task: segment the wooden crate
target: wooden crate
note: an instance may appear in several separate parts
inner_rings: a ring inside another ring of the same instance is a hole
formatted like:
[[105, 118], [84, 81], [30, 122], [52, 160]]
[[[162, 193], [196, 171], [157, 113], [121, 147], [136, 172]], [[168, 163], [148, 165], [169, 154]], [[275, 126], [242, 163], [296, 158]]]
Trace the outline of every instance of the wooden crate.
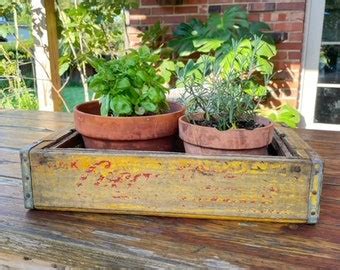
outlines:
[[322, 180], [323, 163], [315, 152], [291, 129], [277, 128], [270, 150], [271, 156], [239, 156], [235, 155], [215, 156], [194, 156], [183, 153], [174, 153], [103, 150], [84, 149], [80, 134], [71, 129], [56, 133], [22, 150], [21, 154], [25, 207], [29, 209], [41, 209], [148, 215], [200, 218], [249, 220], [316, 224], [319, 216], [319, 208]]

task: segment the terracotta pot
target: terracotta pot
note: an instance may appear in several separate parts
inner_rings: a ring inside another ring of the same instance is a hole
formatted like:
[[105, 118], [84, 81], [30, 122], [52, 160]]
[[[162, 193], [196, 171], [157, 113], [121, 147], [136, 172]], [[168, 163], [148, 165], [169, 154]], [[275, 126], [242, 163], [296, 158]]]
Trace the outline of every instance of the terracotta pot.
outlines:
[[105, 149], [134, 150], [163, 151], [172, 151], [174, 146], [176, 137], [178, 130], [178, 118], [184, 114], [185, 108], [180, 104], [173, 102], [169, 102], [171, 112], [162, 114], [149, 116], [123, 117], [106, 117], [100, 115], [100, 105], [98, 101], [91, 101], [77, 106], [74, 113], [75, 126], [77, 131], [82, 135], [86, 148]]
[[[179, 117], [179, 137], [183, 140], [186, 152], [191, 154], [206, 155], [237, 154], [248, 154], [263, 155], [267, 154], [267, 146], [271, 143], [274, 132], [274, 125], [266, 119], [258, 117], [257, 122], [266, 126], [258, 128], [253, 130], [239, 129], [233, 129], [225, 131], [220, 131], [214, 128], [190, 124], [185, 116]], [[203, 115], [196, 115], [197, 120], [202, 119]]]

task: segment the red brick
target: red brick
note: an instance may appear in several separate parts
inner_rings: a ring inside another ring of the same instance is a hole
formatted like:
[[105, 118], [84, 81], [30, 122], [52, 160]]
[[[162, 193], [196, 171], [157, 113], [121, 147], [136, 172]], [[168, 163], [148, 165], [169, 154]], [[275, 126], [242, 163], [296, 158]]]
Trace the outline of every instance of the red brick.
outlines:
[[305, 2], [296, 2], [298, 3], [294, 2], [296, 3], [277, 3], [276, 6], [276, 10], [305, 10]]
[[275, 12], [270, 14], [271, 16], [271, 21], [287, 21], [288, 15], [287, 13], [279, 13]]
[[278, 80], [274, 80], [272, 84], [272, 88], [273, 87], [277, 89], [297, 89], [299, 86], [299, 82], [295, 81]]
[[158, 5], [158, 4], [157, 0], [141, 0], [141, 5]]
[[130, 17], [130, 25], [140, 25], [140, 20], [138, 19], [134, 20], [136, 19], [131, 19]]
[[271, 20], [271, 13], [262, 13], [261, 16], [263, 21], [270, 22]]
[[208, 0], [184, 0], [183, 4], [185, 5], [187, 4], [191, 5], [189, 4], [204, 4], [208, 3]]
[[198, 10], [197, 6], [177, 6], [179, 7], [175, 7], [175, 13], [178, 14], [189, 14], [198, 13]]
[[233, 3], [233, 0], [209, 0], [208, 3], [214, 4], [229, 3]]
[[274, 69], [277, 70], [289, 70], [293, 75], [294, 73], [294, 77], [298, 78], [299, 76], [299, 72], [301, 67], [301, 63], [291, 62], [291, 60], [274, 60]]
[[151, 11], [150, 8], [142, 8], [138, 9], [133, 9], [129, 10], [129, 13], [132, 15], [150, 15]]
[[161, 18], [157, 16], [155, 17], [147, 17], [146, 19], [142, 20], [141, 19], [141, 24], [146, 25], [152, 25], [160, 21], [161, 19]]
[[302, 42], [304, 37], [303, 33], [288, 33], [288, 39], [289, 41], [298, 42], [296, 41]]
[[302, 55], [300, 51], [290, 51], [288, 54], [289, 59], [294, 60], [296, 59], [301, 60]]
[[198, 13], [201, 14], [207, 14], [208, 12], [208, 6], [206, 5], [202, 5], [198, 6]]
[[138, 25], [137, 27], [135, 26], [129, 26], [127, 27], [127, 31], [129, 35], [129, 36], [141, 34], [139, 33], [143, 32], [139, 29]]
[[270, 107], [276, 107], [285, 104], [287, 104], [296, 108], [297, 108], [298, 102], [297, 98], [292, 98], [276, 99], [273, 97], [271, 97], [267, 100], [266, 100], [265, 104]]
[[222, 5], [222, 11], [224, 11], [231, 8], [236, 6], [240, 6], [242, 9], [247, 10], [247, 6], [246, 4], [234, 5], [236, 4], [232, 4], [230, 5]]
[[155, 7], [151, 9], [151, 14], [154, 15], [169, 15], [174, 13], [174, 7]]
[[283, 21], [287, 19], [287, 14], [285, 13], [279, 13], [277, 16], [277, 20], [279, 21]]
[[253, 3], [249, 5], [249, 10], [252, 11], [274, 11], [275, 9], [275, 3]]
[[304, 21], [304, 14], [305, 16], [304, 12], [290, 12], [289, 15], [289, 20], [294, 21]]
[[275, 98], [279, 98], [280, 100], [285, 99], [290, 99], [294, 97], [297, 97], [297, 89], [295, 88], [293, 89], [288, 86], [288, 84], [284, 84], [283, 87], [275, 87], [275, 84], [271, 85], [271, 86], [273, 89], [273, 97]]
[[206, 22], [208, 18], [208, 16], [206, 15], [187, 15], [185, 21], [187, 22], [191, 21], [193, 19], [198, 19], [204, 22]]
[[279, 23], [275, 23], [273, 27], [273, 30], [278, 31], [302, 31], [304, 26], [303, 23], [297, 22], [293, 23], [289, 22], [277, 22]]
[[249, 21], [259, 21], [260, 19], [260, 15], [257, 13], [252, 13], [251, 15], [250, 13], [248, 17]]
[[282, 42], [284, 43], [277, 44], [277, 48], [279, 49], [292, 50], [301, 50], [302, 48], [302, 43], [294, 42]]
[[287, 59], [287, 51], [285, 51], [279, 50], [276, 56], [275, 57], [276, 60], [283, 60]]
[[146, 15], [130, 15], [130, 20], [144, 20], [148, 17]]
[[162, 18], [162, 22], [173, 24], [178, 24], [185, 21], [185, 16], [165, 16]]
[[[241, 3], [250, 3], [265, 2], [262, 0], [234, 0], [235, 5], [236, 4]], [[272, 0], [271, 1], [272, 3]]]

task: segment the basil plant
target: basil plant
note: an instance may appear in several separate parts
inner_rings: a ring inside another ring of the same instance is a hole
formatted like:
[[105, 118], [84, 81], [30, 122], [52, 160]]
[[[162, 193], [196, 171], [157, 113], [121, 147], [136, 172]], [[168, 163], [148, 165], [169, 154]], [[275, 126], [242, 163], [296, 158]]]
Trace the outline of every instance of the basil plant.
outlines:
[[155, 64], [159, 61], [159, 56], [151, 53], [148, 47], [144, 46], [136, 50], [132, 50], [127, 54], [120, 58], [97, 63], [96, 68], [97, 73], [90, 80], [89, 86], [94, 92], [96, 98], [100, 98], [100, 102], [101, 106], [100, 111], [102, 116], [136, 116], [156, 114], [162, 113], [168, 111], [168, 105], [166, 101], [166, 94], [168, 90], [163, 86], [164, 80], [162, 76], [158, 74]]

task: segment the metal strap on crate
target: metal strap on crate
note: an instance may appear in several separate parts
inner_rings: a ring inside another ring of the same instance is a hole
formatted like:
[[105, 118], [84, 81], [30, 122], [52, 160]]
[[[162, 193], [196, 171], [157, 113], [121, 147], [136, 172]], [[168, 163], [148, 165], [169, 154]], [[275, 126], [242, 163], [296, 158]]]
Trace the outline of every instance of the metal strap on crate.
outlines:
[[23, 192], [24, 196], [24, 204], [26, 209], [34, 209], [33, 194], [32, 183], [32, 179], [30, 161], [30, 151], [36, 146], [41, 143], [41, 141], [37, 141], [32, 144], [25, 147], [20, 150], [21, 167], [22, 173]]
[[307, 222], [310, 224], [314, 224], [317, 223], [319, 217], [320, 211], [320, 200], [322, 188], [323, 176], [323, 163], [319, 156], [315, 153], [311, 152], [313, 153], [310, 153], [313, 166], [312, 169], [310, 179], [309, 197], [308, 210], [308, 218]]

